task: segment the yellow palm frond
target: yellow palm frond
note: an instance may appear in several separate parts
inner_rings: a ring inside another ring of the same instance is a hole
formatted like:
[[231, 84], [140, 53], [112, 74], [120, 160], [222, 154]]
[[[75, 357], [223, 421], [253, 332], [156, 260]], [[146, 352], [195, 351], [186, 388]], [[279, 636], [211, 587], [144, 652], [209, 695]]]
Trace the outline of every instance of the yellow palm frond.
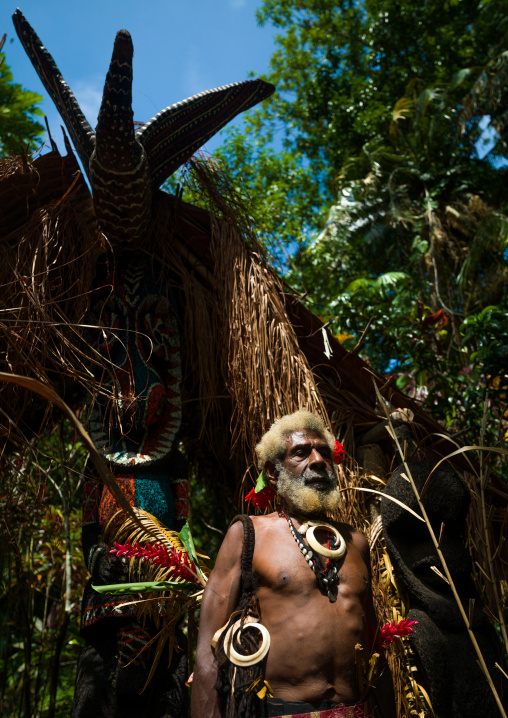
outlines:
[[[170, 552], [174, 548], [184, 556], [189, 554], [176, 531], [170, 530], [155, 517], [142, 509], [134, 507], [133, 510], [139, 523], [135, 522], [133, 518], [127, 517], [119, 524], [119, 517], [122, 512], [118, 512], [109, 521], [105, 530], [105, 540], [111, 547], [114, 543], [125, 544], [128, 540], [132, 545], [139, 544], [144, 547], [150, 544], [164, 547]], [[161, 581], [170, 579], [177, 582], [186, 582], [183, 578], [171, 576], [171, 568], [154, 564], [148, 561], [143, 561], [133, 557], [129, 561], [129, 578], [133, 581]], [[210, 572], [201, 559], [198, 566], [206, 576]], [[199, 553], [197, 555], [199, 559], [209, 558]]]

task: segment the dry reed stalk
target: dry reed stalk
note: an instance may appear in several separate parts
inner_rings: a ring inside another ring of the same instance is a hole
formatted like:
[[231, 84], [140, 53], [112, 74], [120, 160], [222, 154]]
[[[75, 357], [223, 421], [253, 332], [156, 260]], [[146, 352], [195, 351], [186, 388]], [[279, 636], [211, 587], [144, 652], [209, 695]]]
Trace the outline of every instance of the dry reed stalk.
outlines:
[[[392, 644], [385, 652], [392, 677], [397, 706], [397, 718], [434, 718], [430, 699], [419, 682], [418, 672], [413, 653], [406, 638]], [[395, 575], [385, 547], [382, 535], [376, 531], [376, 540], [371, 543], [371, 583], [375, 612], [380, 624], [397, 621], [407, 617], [409, 607], [406, 595]], [[347, 491], [348, 505], [346, 512], [351, 520], [363, 534], [370, 537], [373, 525], [370, 508], [373, 500], [371, 495], [354, 491]], [[382, 489], [386, 481], [378, 477], [370, 477], [360, 470], [355, 463], [349, 475], [349, 486], [354, 487]], [[379, 500], [375, 498], [374, 502], [376, 506]]]
[[[456, 603], [477, 656], [478, 662], [491, 690], [502, 717], [507, 718], [505, 711], [489, 671], [487, 667], [482, 653], [475, 636], [472, 630], [470, 620], [462, 604], [447, 564], [422, 501], [421, 495], [417, 488], [406, 460], [404, 451], [400, 444], [391, 422], [389, 412], [386, 410], [386, 416], [390, 429], [391, 436], [395, 443], [403, 464], [405, 472], [402, 477], [409, 481], [423, 518], [426, 524], [437, 554], [440, 560], [444, 573], [452, 591]], [[382, 398], [375, 384], [376, 391], [378, 394], [378, 399], [382, 404]]]
[[508, 534], [508, 512], [506, 507], [495, 507], [488, 502], [485, 489], [488, 488], [485, 481], [472, 475], [465, 477], [469, 485], [471, 493], [471, 505], [467, 520], [468, 538], [468, 546], [471, 553], [474, 565], [480, 566], [480, 574], [475, 572], [473, 576], [478, 591], [490, 618], [499, 624], [506, 652], [508, 656], [508, 638], [506, 628], [506, 610], [508, 603], [508, 565], [504, 559], [506, 552], [502, 550], [506, 545], [506, 538]]

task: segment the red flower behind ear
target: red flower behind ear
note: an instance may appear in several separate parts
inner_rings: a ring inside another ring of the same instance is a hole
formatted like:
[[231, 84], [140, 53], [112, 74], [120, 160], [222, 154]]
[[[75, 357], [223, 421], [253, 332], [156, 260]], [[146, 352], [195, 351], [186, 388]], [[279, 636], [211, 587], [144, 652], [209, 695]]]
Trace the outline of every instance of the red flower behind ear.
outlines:
[[334, 463], [338, 465], [342, 463], [344, 455], [345, 452], [344, 447], [339, 441], [335, 441], [335, 445], [334, 449], [333, 458]]
[[251, 501], [252, 505], [256, 508], [265, 509], [268, 505], [274, 499], [275, 495], [275, 491], [270, 487], [265, 487], [260, 491], [256, 493], [254, 487], [246, 496], [244, 501]]

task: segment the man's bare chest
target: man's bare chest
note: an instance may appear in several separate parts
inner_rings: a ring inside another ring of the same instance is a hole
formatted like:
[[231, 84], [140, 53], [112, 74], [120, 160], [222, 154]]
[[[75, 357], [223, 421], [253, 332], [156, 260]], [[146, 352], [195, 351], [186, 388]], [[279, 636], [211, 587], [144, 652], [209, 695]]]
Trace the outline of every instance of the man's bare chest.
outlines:
[[[269, 592], [289, 596], [293, 594], [308, 596], [320, 591], [316, 574], [309, 565], [290, 533], [288, 536], [264, 536], [256, 542], [253, 564], [253, 570], [257, 578], [262, 593]], [[336, 562], [339, 580], [337, 586], [338, 598], [350, 599], [355, 598], [362, 600], [369, 588], [369, 570], [355, 546], [349, 543], [345, 556]], [[326, 569], [326, 559], [322, 559], [321, 567]]]

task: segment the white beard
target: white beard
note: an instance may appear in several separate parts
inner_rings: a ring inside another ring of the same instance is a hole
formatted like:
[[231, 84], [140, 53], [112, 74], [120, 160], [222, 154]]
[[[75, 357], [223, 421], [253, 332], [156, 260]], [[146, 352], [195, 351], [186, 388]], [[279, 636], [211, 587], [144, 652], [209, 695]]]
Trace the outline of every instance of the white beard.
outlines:
[[[323, 474], [307, 470], [301, 475], [296, 477], [287, 470], [280, 461], [275, 464], [278, 473], [277, 490], [279, 495], [286, 503], [289, 509], [304, 516], [317, 516], [325, 512], [333, 512], [338, 508], [340, 501], [340, 493], [336, 484], [336, 477], [333, 469]], [[305, 480], [311, 478], [324, 477], [330, 482], [329, 488], [319, 489], [306, 485]]]

